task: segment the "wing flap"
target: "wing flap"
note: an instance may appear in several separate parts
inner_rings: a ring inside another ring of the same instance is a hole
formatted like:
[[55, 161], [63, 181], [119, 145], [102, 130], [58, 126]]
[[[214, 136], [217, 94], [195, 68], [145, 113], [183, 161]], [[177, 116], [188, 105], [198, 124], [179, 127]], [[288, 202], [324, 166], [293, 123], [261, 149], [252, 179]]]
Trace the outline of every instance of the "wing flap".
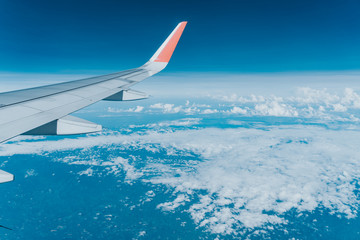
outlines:
[[145, 99], [149, 97], [149, 95], [143, 92], [137, 91], [130, 89], [126, 90], [123, 90], [115, 94], [104, 99], [102, 100], [111, 101], [129, 101]]
[[66, 116], [57, 120], [53, 121], [24, 133], [24, 135], [65, 135], [84, 134], [102, 131], [102, 126], [98, 124], [93, 123], [86, 120], [82, 119], [72, 116]]

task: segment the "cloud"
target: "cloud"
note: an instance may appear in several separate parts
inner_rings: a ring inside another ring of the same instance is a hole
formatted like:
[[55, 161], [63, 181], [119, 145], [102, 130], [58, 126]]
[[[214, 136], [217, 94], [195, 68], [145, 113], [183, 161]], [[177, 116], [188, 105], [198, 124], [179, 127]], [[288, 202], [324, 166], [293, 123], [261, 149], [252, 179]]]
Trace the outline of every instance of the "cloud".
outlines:
[[168, 114], [171, 113], [183, 113], [191, 115], [189, 114], [194, 114], [200, 112], [200, 110], [195, 105], [193, 106], [185, 105], [189, 103], [188, 102], [184, 105], [186, 106], [181, 105], [175, 106], [175, 104], [165, 103], [157, 103], [150, 106], [151, 109], [154, 109], [161, 110], [163, 114], [164, 113]]
[[33, 169], [29, 169], [26, 171], [25, 178], [26, 178], [34, 176], [37, 176], [39, 174]]
[[134, 108], [130, 108], [126, 110], [122, 109], [117, 109], [110, 107], [107, 108], [107, 112], [112, 113], [130, 112], [133, 112], [138, 113], [143, 111], [144, 109], [144, 107], [142, 106], [137, 106]]
[[[84, 165], [84, 172], [91, 167], [91, 175], [96, 176], [95, 167], [100, 167], [100, 171], [117, 176], [124, 176], [124, 181], [130, 184], [135, 181], [142, 181], [156, 185], [160, 184], [167, 186], [173, 197], [158, 204], [158, 208], [164, 211], [187, 211], [197, 225], [217, 234], [234, 234], [248, 229], [265, 228], [270, 225], [287, 224], [286, 213], [294, 210], [299, 213], [324, 209], [340, 217], [352, 218], [356, 216], [360, 202], [356, 195], [357, 181], [360, 177], [360, 154], [358, 146], [358, 130], [330, 130], [322, 128], [301, 126], [278, 126], [262, 130], [258, 129], [234, 128], [229, 129], [209, 128], [186, 130], [159, 131], [149, 130], [144, 133], [126, 135], [115, 133], [54, 141], [35, 140], [31, 142], [22, 141], [1, 145], [0, 156], [8, 156], [19, 154], [46, 154], [49, 158], [69, 164]], [[108, 155], [97, 157], [92, 152], [98, 152], [102, 147]], [[115, 155], [127, 150], [132, 152], [129, 158], [127, 151], [123, 157]], [[176, 156], [176, 161], [171, 160], [170, 156]], [[190, 162], [185, 156], [192, 156]], [[144, 163], [139, 167], [138, 162]]]
[[341, 103], [345, 105], [353, 108], [358, 109], [360, 108], [360, 97], [354, 90], [350, 88], [346, 88], [344, 91], [344, 96], [341, 100]]
[[171, 121], [164, 121], [156, 123], [153, 123], [141, 125], [131, 125], [128, 127], [133, 128], [145, 128], [143, 127], [150, 128], [155, 128], [174, 127], [189, 127], [194, 125], [198, 125], [201, 121], [203, 119], [199, 118], [182, 118], [184, 119], [180, 119]]
[[234, 106], [230, 111], [230, 113], [239, 114], [246, 114], [247, 112], [247, 110], [239, 107]]
[[271, 101], [273, 102], [269, 102], [262, 104], [256, 104], [255, 107], [256, 115], [275, 116], [293, 117], [297, 117], [299, 115], [295, 108], [283, 103], [279, 103], [278, 101]]
[[113, 165], [111, 162], [112, 167], [110, 172], [117, 173], [119, 172], [119, 165], [120, 165], [122, 170], [125, 171], [125, 181], [129, 183], [141, 177], [143, 174], [142, 172], [137, 170], [134, 166], [129, 163], [129, 160], [125, 159], [121, 157], [118, 157], [113, 160]]
[[167, 211], [172, 211], [181, 206], [185, 205], [185, 203], [190, 201], [188, 195], [182, 194], [178, 194], [175, 200], [168, 202], [162, 203], [157, 206], [157, 208]]
[[315, 89], [307, 87], [299, 87], [293, 96], [282, 97], [274, 95], [268, 96], [256, 95], [252, 94], [247, 96], [242, 96], [237, 94], [219, 95], [211, 98], [225, 102], [224, 108], [231, 107], [231, 110], [218, 109], [219, 112], [238, 113], [245, 114], [249, 116], [265, 116], [288, 117], [310, 118], [329, 119], [337, 121], [353, 121], [353, 112], [360, 108], [360, 96], [353, 88], [344, 88], [342, 92], [331, 92], [325, 88], [321, 89]]
[[95, 176], [97, 173], [94, 167], [103, 167], [111, 174], [118, 175], [123, 172], [125, 173], [124, 182], [131, 184], [135, 180], [141, 177], [144, 174], [140, 171], [139, 171], [130, 164], [130, 160], [131, 162], [135, 161], [133, 158], [127, 159], [120, 157], [113, 158], [103, 161], [99, 159], [93, 159], [90, 161], [79, 160], [79, 158], [73, 156], [69, 157], [69, 156], [62, 159], [56, 160], [63, 162], [73, 165], [78, 165], [91, 166], [83, 171], [78, 172], [79, 175]]
[[139, 112], [143, 111], [144, 107], [140, 106], [138, 106], [134, 109], [132, 109], [134, 113], [135, 112]]
[[208, 109], [210, 108], [204, 110], [200, 113], [205, 114], [210, 114], [216, 113], [220, 112], [216, 109]]
[[347, 107], [343, 106], [345, 105], [339, 104], [333, 104], [334, 111], [337, 112], [346, 112], [347, 111]]
[[204, 104], [194, 103], [194, 101], [191, 105], [189, 100], [186, 100], [185, 106], [188, 107], [197, 107], [204, 108], [208, 108], [212, 107], [208, 104]]
[[[170, 121], [166, 121], [158, 123], [157, 126], [163, 127], [176, 126], [185, 126], [187, 127], [199, 124], [201, 120], [201, 118], [185, 118], [183, 119]], [[148, 125], [148, 127], [152, 127], [154, 125]]]
[[[172, 103], [154, 103], [147, 108], [139, 106], [125, 110], [116, 109], [109, 107], [107, 112], [140, 112], [151, 113], [174, 114], [182, 113], [187, 115], [204, 114], [239, 114], [248, 116], [266, 116], [281, 117], [306, 118], [311, 119], [316, 118], [320, 120], [329, 120], [345, 122], [353, 122], [358, 120], [354, 115], [354, 111], [360, 108], [360, 95], [353, 89], [349, 88], [345, 88], [340, 92], [331, 92], [326, 89], [314, 89], [307, 87], [301, 87], [296, 89], [296, 94], [286, 97], [273, 95], [267, 96], [251, 94], [247, 96], [243, 96], [236, 94], [210, 96], [210, 99], [201, 99], [202, 103], [190, 102], [188, 99], [183, 105], [179, 105]], [[216, 101], [214, 104], [214, 98]]]
[[169, 104], [157, 103], [152, 105], [149, 107], [154, 109], [158, 109], [162, 110], [165, 113], [179, 113], [182, 109], [182, 107], [180, 106], [175, 107], [175, 105], [173, 104]]
[[228, 102], [232, 102], [247, 103], [252, 103], [265, 102], [266, 100], [266, 98], [264, 96], [251, 94], [250, 96], [238, 96], [238, 95], [234, 93], [230, 95], [216, 96], [215, 95], [215, 99], [217, 99]]

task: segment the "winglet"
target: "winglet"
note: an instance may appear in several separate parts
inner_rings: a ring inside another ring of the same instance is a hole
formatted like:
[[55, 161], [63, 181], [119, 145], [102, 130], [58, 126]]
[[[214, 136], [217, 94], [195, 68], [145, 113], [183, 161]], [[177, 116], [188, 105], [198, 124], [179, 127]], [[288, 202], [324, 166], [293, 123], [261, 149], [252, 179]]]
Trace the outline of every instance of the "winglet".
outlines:
[[186, 21], [179, 23], [177, 26], [168, 37], [156, 52], [152, 57], [151, 56], [150, 62], [159, 62], [168, 63], [175, 49], [178, 42], [187, 23]]

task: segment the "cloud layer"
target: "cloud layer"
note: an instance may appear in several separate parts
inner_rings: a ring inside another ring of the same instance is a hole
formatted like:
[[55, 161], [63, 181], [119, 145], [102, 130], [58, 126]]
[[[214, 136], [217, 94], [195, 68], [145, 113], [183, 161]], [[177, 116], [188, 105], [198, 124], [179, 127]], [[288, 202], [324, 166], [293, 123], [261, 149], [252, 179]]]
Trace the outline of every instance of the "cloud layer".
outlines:
[[[165, 211], [187, 211], [197, 225], [217, 234], [239, 234], [250, 229], [261, 228], [271, 225], [288, 224], [286, 214], [293, 209], [299, 212], [310, 212], [320, 208], [324, 208], [340, 217], [352, 218], [356, 216], [360, 202], [356, 195], [356, 185], [360, 175], [360, 154], [358, 146], [358, 131], [346, 130], [337, 131], [320, 128], [298, 126], [292, 127], [278, 126], [262, 130], [258, 129], [234, 128], [227, 129], [207, 128], [188, 130], [148, 130], [142, 133], [135, 133], [124, 135], [116, 132], [73, 139], [67, 139], [56, 141], [45, 141], [38, 138], [31, 142], [22, 141], [1, 145], [0, 156], [8, 156], [19, 154], [45, 154], [67, 164], [84, 165], [84, 170], [78, 173], [96, 177], [97, 171], [122, 177], [123, 181], [130, 184], [135, 181], [167, 186], [172, 193], [172, 198], [158, 204], [158, 209]], [[100, 149], [105, 149], [107, 154], [100, 156], [95, 154]], [[119, 156], [119, 152], [130, 151], [132, 156]], [[55, 157], [58, 151], [63, 151], [61, 157]], [[198, 120], [183, 120], [192, 121], [196, 124]], [[167, 123], [167, 127], [175, 123]]]
[[251, 94], [246, 96], [236, 94], [209, 96], [206, 98], [199, 99], [199, 103], [187, 101], [183, 104], [167, 103], [158, 102], [147, 106], [138, 106], [125, 109], [109, 107], [107, 112], [113, 114], [125, 112], [153, 114], [183, 114], [191, 116], [195, 116], [199, 114], [206, 116], [215, 115], [222, 115], [227, 117], [230, 115], [245, 117], [259, 116], [280, 117], [284, 117], [300, 119], [306, 119], [326, 121], [353, 122], [359, 122], [360, 120], [357, 116], [360, 109], [360, 94], [351, 88], [345, 88], [340, 92], [332, 92], [326, 89], [301, 88], [297, 88], [296, 95], [285, 97], [272, 95], [268, 96]]

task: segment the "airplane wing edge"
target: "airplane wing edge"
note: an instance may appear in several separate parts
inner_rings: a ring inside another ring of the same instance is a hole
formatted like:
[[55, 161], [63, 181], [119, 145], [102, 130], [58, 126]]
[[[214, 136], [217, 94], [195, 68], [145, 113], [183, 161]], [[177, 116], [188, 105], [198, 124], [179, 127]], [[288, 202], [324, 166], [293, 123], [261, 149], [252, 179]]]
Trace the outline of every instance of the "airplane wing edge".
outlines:
[[[0, 93], [0, 143], [8, 140], [18, 135], [23, 134], [37, 128], [38, 132], [47, 133], [49, 128], [38, 128], [51, 122], [56, 128], [51, 128], [52, 132], [58, 133], [66, 118], [71, 113], [101, 100], [114, 100], [119, 101], [143, 99], [147, 97], [146, 94], [129, 89], [131, 86], [159, 72], [167, 66], [187, 23], [181, 21], [162, 44], [152, 57], [143, 66], [133, 69], [129, 72], [125, 71], [113, 74], [96, 77], [89, 79], [78, 80], [65, 83], [51, 85], [29, 89], [4, 93]], [[69, 123], [72, 127], [79, 124], [83, 127], [82, 131], [88, 132], [101, 130], [101, 126], [96, 124], [84, 123], [81, 119], [67, 123], [66, 128], [63, 132], [77, 134], [79, 130], [68, 127]], [[14, 177], [13, 175], [4, 171], [0, 170], [0, 183], [13, 181]], [[72, 103], [68, 98], [77, 98]], [[37, 90], [40, 94], [33, 96]], [[29, 111], [19, 111], [19, 107], [23, 110]], [[66, 99], [68, 102], [61, 102]], [[50, 103], [45, 101], [50, 99]], [[15, 130], [11, 133], [11, 128]]]

